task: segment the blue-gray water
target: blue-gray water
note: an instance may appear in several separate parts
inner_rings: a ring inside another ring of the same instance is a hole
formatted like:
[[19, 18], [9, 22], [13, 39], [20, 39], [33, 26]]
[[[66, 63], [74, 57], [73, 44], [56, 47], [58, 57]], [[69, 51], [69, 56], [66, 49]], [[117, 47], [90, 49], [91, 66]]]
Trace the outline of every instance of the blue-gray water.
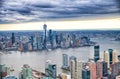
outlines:
[[[48, 51], [32, 52], [28, 52], [22, 53], [18, 51], [6, 52], [9, 54], [0, 54], [0, 62], [1, 64], [5, 64], [9, 66], [14, 66], [12, 67], [16, 70], [12, 73], [11, 74], [11, 75], [15, 75], [17, 76], [20, 71], [22, 66], [24, 65], [22, 64], [29, 64], [32, 68], [37, 70], [39, 71], [46, 72], [44, 71], [45, 69], [45, 64], [46, 60], [51, 60], [51, 63], [53, 63], [57, 64], [57, 73], [59, 74], [61, 71], [60, 66], [61, 68], [62, 62], [62, 54], [65, 53], [69, 55], [70, 56], [76, 56], [78, 60], [83, 61], [87, 61], [89, 57], [90, 58], [93, 58], [93, 46], [89, 47], [84, 47], [76, 48], [72, 49], [72, 48], [64, 50], [62, 49], [58, 49], [53, 51], [49, 51], [48, 53]], [[120, 41], [112, 41], [112, 39], [110, 38], [96, 38], [92, 39], [92, 40], [98, 43], [99, 46], [100, 44], [100, 57], [103, 58], [103, 53], [104, 51], [110, 49], [108, 48], [115, 49], [116, 49], [119, 55], [120, 53]], [[2, 53], [1, 51], [0, 53]]]

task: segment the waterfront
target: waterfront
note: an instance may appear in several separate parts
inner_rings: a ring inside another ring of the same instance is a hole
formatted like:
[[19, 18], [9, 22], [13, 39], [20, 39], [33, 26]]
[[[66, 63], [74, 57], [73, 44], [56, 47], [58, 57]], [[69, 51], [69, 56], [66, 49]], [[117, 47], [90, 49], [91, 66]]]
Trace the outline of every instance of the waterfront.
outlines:
[[[85, 61], [89, 60], [87, 59], [89, 58], [93, 58], [93, 46], [89, 47], [83, 47], [77, 48], [71, 49], [73, 48], [62, 50], [64, 49], [58, 49], [51, 51], [47, 52], [49, 51], [32, 52], [19, 52], [17, 51], [5, 52], [9, 54], [0, 54], [0, 63], [5, 64], [9, 66], [11, 66], [16, 70], [12, 73], [10, 74], [17, 76], [20, 71], [22, 66], [24, 65], [22, 64], [29, 64], [32, 68], [37, 70], [40, 71], [45, 72], [45, 64], [46, 60], [51, 60], [51, 62], [57, 64], [57, 73], [58, 75], [61, 71], [62, 61], [62, 54], [65, 53], [69, 55], [70, 56], [76, 56], [78, 60]], [[104, 51], [110, 49], [108, 48], [115, 49], [116, 49], [119, 55], [120, 53], [120, 41], [112, 41], [112, 39], [108, 38], [104, 38], [100, 37], [102, 38], [95, 38], [90, 40], [94, 40], [93, 41], [98, 43], [99, 46], [100, 44], [100, 57], [103, 58], [103, 53]]]

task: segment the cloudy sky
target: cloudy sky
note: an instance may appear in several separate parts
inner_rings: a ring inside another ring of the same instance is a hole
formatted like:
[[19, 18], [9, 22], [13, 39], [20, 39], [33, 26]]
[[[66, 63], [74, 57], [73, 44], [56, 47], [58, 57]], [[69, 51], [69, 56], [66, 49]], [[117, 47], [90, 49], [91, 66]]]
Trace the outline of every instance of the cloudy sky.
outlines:
[[92, 18], [109, 16], [110, 18], [112, 15], [113, 19], [115, 15], [116, 16], [120, 17], [120, 1], [118, 0], [0, 0], [0, 26], [1, 24], [3, 28], [4, 26], [2, 25], [7, 24], [25, 23], [41, 22], [46, 21], [58, 21], [62, 20], [62, 21], [66, 20], [70, 21], [68, 20], [74, 19], [72, 20], [78, 19], [76, 20], [81, 19], [79, 20], [85, 19]]

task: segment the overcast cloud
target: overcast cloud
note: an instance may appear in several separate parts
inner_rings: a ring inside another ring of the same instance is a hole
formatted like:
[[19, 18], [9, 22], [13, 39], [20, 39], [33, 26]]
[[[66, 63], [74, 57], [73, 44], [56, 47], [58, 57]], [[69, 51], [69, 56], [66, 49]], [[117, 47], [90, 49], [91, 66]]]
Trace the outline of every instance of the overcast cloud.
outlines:
[[87, 0], [0, 0], [0, 22], [1, 24], [8, 23], [24, 22], [41, 21], [46, 20], [44, 19], [51, 20], [58, 19], [56, 20], [63, 19], [76, 18], [92, 16], [97, 16], [107, 14], [118, 14], [120, 12], [119, 7], [120, 9], [119, 2], [120, 4], [119, 0]]

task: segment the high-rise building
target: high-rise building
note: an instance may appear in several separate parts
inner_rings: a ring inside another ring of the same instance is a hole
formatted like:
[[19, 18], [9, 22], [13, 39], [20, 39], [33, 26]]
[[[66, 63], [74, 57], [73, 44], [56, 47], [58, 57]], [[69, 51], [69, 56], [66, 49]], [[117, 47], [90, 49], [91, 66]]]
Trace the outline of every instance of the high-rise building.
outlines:
[[43, 26], [43, 38], [44, 36], [43, 40], [44, 38], [44, 44], [43, 42], [44, 48], [46, 48], [47, 36], [47, 25], [45, 23]]
[[70, 65], [69, 63], [70, 67], [71, 75], [71, 79], [76, 79], [76, 74], [77, 64], [77, 60], [75, 56], [71, 56], [69, 59]]
[[32, 50], [34, 49], [34, 44], [33, 46], [34, 41], [34, 37], [32, 35], [30, 41], [31, 42]]
[[77, 79], [82, 79], [82, 72], [83, 66], [83, 62], [79, 61], [77, 61], [77, 70], [76, 71]]
[[63, 56], [63, 67], [68, 67], [68, 55], [66, 54], [61, 55]]
[[115, 50], [113, 50], [113, 55], [111, 56], [113, 56], [112, 60], [112, 64], [116, 63], [117, 61], [118, 63], [118, 58], [117, 51]]
[[109, 58], [110, 62], [108, 63], [112, 64], [113, 54], [113, 49], [108, 49], [109, 54]]
[[53, 48], [53, 36], [51, 28], [49, 31], [49, 41], [51, 45], [51, 48]]
[[82, 72], [82, 79], [91, 79], [90, 73], [91, 74], [89, 69], [83, 69]]
[[119, 73], [120, 75], [120, 62], [117, 62], [111, 65], [111, 69], [112, 77], [116, 78], [114, 77], [117, 76]]
[[104, 77], [108, 75], [108, 73], [107, 62], [103, 61], [102, 64], [102, 66], [103, 70], [102, 68], [103, 72], [102, 73]]
[[106, 76], [107, 76], [108, 73], [107, 62], [99, 60], [100, 61], [97, 61], [96, 65], [97, 65], [96, 69], [97, 67], [97, 78], [101, 79]]
[[94, 61], [96, 62], [100, 59], [99, 54], [100, 49], [99, 45], [95, 46], [94, 47]]
[[94, 62], [89, 62], [89, 67], [91, 75], [91, 79], [97, 79], [96, 70], [96, 63]]
[[97, 74], [96, 72], [97, 76], [97, 79], [102, 79], [103, 75], [103, 69], [102, 62], [100, 60], [96, 62], [96, 67], [97, 65], [96, 70], [97, 68]]
[[70, 69], [71, 75], [71, 79], [76, 79], [76, 68], [75, 63], [77, 63], [73, 60], [71, 60], [70, 63]]
[[108, 51], [104, 51], [104, 61], [107, 62], [107, 68], [110, 68], [110, 61], [109, 52]]
[[12, 46], [15, 42], [15, 37], [13, 32], [12, 34], [12, 38], [11, 36], [12, 44]]
[[48, 64], [48, 67], [45, 68], [45, 72], [47, 76], [51, 79], [54, 78], [52, 79], [56, 79], [57, 75], [57, 71], [55, 70], [57, 70], [57, 66], [54, 64]]

